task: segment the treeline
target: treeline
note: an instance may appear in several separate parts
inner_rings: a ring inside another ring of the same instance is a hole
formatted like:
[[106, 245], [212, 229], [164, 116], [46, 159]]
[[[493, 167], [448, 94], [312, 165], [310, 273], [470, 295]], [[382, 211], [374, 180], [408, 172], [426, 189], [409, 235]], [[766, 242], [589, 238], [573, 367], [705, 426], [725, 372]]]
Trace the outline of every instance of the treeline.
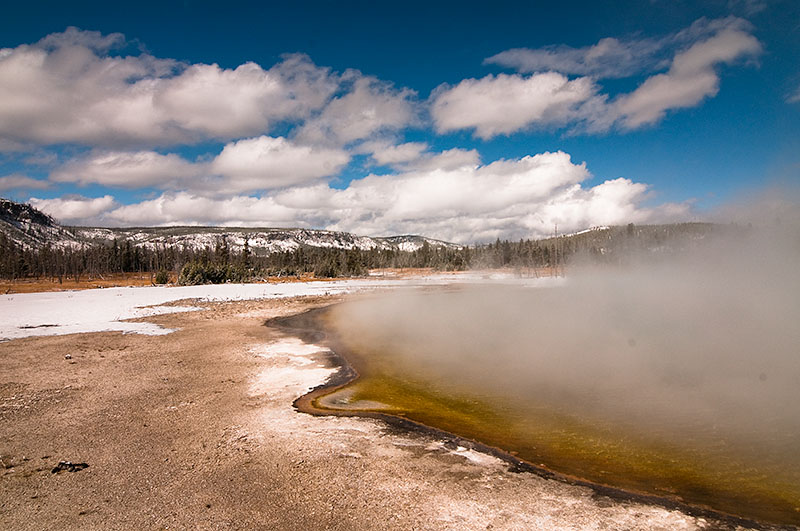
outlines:
[[433, 267], [437, 269], [465, 269], [469, 263], [464, 258], [468, 250], [433, 247], [426, 243], [417, 251], [343, 249], [302, 246], [294, 250], [258, 256], [246, 245], [239, 251], [230, 249], [225, 237], [220, 237], [215, 245], [200, 249], [172, 246], [139, 247], [127, 240], [104, 244], [87, 244], [76, 246], [25, 248], [0, 233], [0, 278], [8, 279], [43, 278], [61, 281], [67, 279], [98, 278], [104, 275], [123, 273], [152, 273], [157, 284], [172, 278], [183, 284], [238, 282], [260, 277], [282, 277], [309, 274], [323, 278], [362, 276], [370, 269], [391, 267], [400, 268]]
[[294, 250], [258, 256], [245, 244], [243, 249], [235, 251], [230, 248], [225, 237], [220, 237], [214, 246], [201, 249], [173, 246], [137, 247], [128, 240], [72, 247], [42, 247], [38, 249], [25, 249], [0, 233], [0, 277], [6, 279], [45, 278], [62, 281], [66, 279], [97, 278], [108, 274], [137, 272], [154, 274], [154, 282], [164, 283], [173, 278], [184, 284], [238, 282], [260, 277], [312, 274], [318, 278], [363, 276], [373, 268], [432, 268], [436, 270], [450, 270], [512, 268], [532, 274], [543, 268], [557, 271], [580, 260], [605, 263], [621, 263], [636, 255], [656, 256], [661, 253], [676, 252], [699, 243], [715, 227], [709, 224], [689, 223], [683, 224], [638, 227], [630, 225], [541, 240], [497, 241], [491, 244], [461, 247], [433, 246], [426, 242], [416, 251], [343, 249], [302, 246]]

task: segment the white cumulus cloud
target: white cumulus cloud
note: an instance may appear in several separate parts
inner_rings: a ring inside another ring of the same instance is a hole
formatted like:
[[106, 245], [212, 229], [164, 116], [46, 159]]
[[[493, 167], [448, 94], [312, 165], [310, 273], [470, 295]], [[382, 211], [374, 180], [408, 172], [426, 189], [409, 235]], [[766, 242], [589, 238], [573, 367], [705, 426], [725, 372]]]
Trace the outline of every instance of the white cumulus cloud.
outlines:
[[378, 133], [384, 133], [399, 130], [417, 121], [417, 112], [414, 100], [416, 93], [408, 89], [396, 89], [390, 84], [371, 77], [362, 77], [359, 73], [350, 71], [344, 77], [351, 89], [347, 93], [332, 100], [319, 115], [306, 122], [298, 132], [300, 141], [336, 145], [344, 145], [355, 141], [369, 138]]
[[155, 199], [135, 204], [122, 206], [106, 213], [105, 219], [122, 226], [143, 225], [210, 225], [281, 227], [298, 226], [297, 211], [277, 204], [269, 196], [264, 198], [243, 196], [219, 199], [198, 196], [184, 192], [164, 194]]
[[[97, 211], [98, 218], [117, 225], [177, 225], [296, 226], [349, 231], [366, 235], [381, 235], [415, 233], [463, 243], [492, 240], [497, 237], [523, 238], [545, 236], [558, 224], [560, 231], [578, 230], [595, 225], [672, 219], [687, 212], [687, 205], [667, 205], [654, 209], [641, 206], [647, 195], [647, 186], [627, 179], [616, 179], [588, 187], [583, 184], [591, 176], [584, 164], [574, 164], [564, 152], [546, 153], [509, 160], [499, 160], [483, 165], [462, 153], [460, 165], [446, 153], [430, 155], [428, 167], [409, 169], [390, 175], [373, 175], [351, 182], [345, 189], [334, 189], [324, 183], [288, 187], [263, 196], [234, 195], [230, 197], [209, 197], [187, 192], [167, 192], [154, 199], [124, 206], [106, 205], [108, 209]], [[63, 210], [50, 206], [50, 212], [63, 215]]]
[[480, 164], [481, 158], [477, 150], [473, 149], [470, 150], [458, 148], [454, 148], [437, 153], [425, 153], [418, 159], [408, 162], [402, 167], [408, 170], [425, 171], [445, 171], [465, 167], [477, 168]]
[[413, 161], [419, 159], [423, 153], [429, 148], [426, 142], [408, 142], [395, 145], [384, 143], [371, 144], [363, 147], [372, 153], [372, 157], [377, 164], [382, 165], [397, 165]]
[[[486, 139], [531, 128], [552, 125], [569, 127], [571, 132], [605, 132], [616, 127], [629, 130], [658, 122], [671, 110], [693, 107], [718, 93], [720, 80], [716, 67], [745, 58], [756, 58], [762, 51], [761, 43], [752, 35], [750, 23], [735, 17], [714, 20], [700, 19], [685, 29], [660, 39], [640, 39], [622, 40], [606, 38], [593, 45], [581, 48], [554, 46], [536, 49], [510, 49], [489, 58], [485, 62], [516, 68], [524, 74], [489, 76], [479, 79], [466, 79], [453, 87], [442, 86], [432, 96], [432, 115], [440, 133], [472, 128], [478, 137]], [[633, 92], [614, 95], [603, 92], [597, 79], [623, 77], [666, 69], [666, 72], [650, 75]], [[569, 74], [581, 75], [570, 80]]]
[[183, 180], [198, 174], [197, 166], [174, 153], [162, 154], [151, 151], [124, 152], [110, 151], [96, 151], [83, 158], [73, 159], [51, 173], [50, 179], [56, 182], [75, 182], [83, 185], [96, 183], [108, 186], [131, 188], [150, 187], [169, 187], [177, 185]]
[[300, 145], [281, 137], [261, 137], [242, 140], [226, 145], [220, 154], [211, 162], [211, 171], [227, 178], [223, 185], [227, 187], [226, 193], [277, 188], [304, 183], [337, 174], [348, 162], [350, 158], [346, 152], [340, 149]]
[[651, 39], [638, 39], [624, 40], [608, 37], [599, 40], [596, 44], [579, 48], [562, 45], [548, 46], [536, 49], [517, 48], [504, 51], [486, 59], [484, 63], [509, 67], [523, 73], [554, 71], [566, 74], [571, 74], [601, 78], [621, 78], [635, 74], [657, 63], [664, 48], [662, 42]]
[[49, 199], [30, 198], [28, 202], [36, 208], [54, 217], [62, 223], [69, 224], [89, 225], [104, 221], [102, 217], [116, 205], [114, 198], [109, 195], [96, 198], [89, 198], [81, 196], [72, 195], [59, 198]]
[[364, 143], [361, 147], [365, 152], [371, 153], [372, 160], [378, 165], [389, 166], [396, 170], [407, 171], [447, 170], [465, 166], [476, 167], [480, 164], [480, 156], [477, 150], [471, 149], [454, 148], [440, 152], [431, 152], [427, 143], [421, 142], [409, 142], [395, 145], [383, 142]]
[[721, 63], [729, 63], [744, 56], [755, 56], [763, 50], [758, 40], [750, 34], [737, 28], [723, 30], [711, 38], [693, 45], [688, 49], [675, 56], [667, 72], [650, 77], [633, 92], [619, 98], [615, 103], [615, 108], [625, 128], [634, 128], [660, 120], [668, 110], [695, 106], [705, 98], [716, 95], [719, 89], [719, 76], [714, 68]]
[[578, 106], [595, 95], [597, 89], [590, 78], [580, 78], [571, 80], [559, 73], [549, 72], [528, 76], [500, 74], [496, 76], [490, 75], [480, 79], [466, 79], [452, 87], [440, 86], [433, 98], [431, 111], [437, 130], [441, 133], [462, 129], [474, 129], [477, 136], [486, 139], [497, 135], [512, 133], [536, 124], [547, 124], [563, 125], [575, 118]]
[[300, 145], [281, 137], [261, 136], [229, 143], [210, 161], [189, 161], [174, 153], [163, 154], [152, 151], [125, 152], [96, 150], [83, 157], [71, 160], [52, 172], [49, 179], [56, 182], [74, 182], [82, 185], [97, 184], [111, 187], [134, 188], [151, 187], [168, 190], [180, 190], [207, 195], [226, 195], [279, 188], [306, 183], [334, 175], [349, 161], [349, 154], [339, 149]]
[[65, 32], [50, 35], [37, 43], [0, 50], [0, 140], [7, 142], [28, 142], [44, 144], [75, 143], [96, 146], [149, 145], [172, 145], [207, 139], [229, 139], [263, 133], [278, 121], [306, 119], [312, 111], [321, 109], [339, 87], [339, 79], [326, 68], [317, 67], [304, 55], [291, 55], [267, 70], [254, 63], [245, 63], [234, 69], [226, 69], [214, 64], [185, 64], [169, 59], [161, 59], [145, 54], [122, 56], [111, 56], [108, 49], [125, 44], [120, 34], [104, 36], [71, 28]]
[[0, 191], [3, 191], [19, 189], [25, 189], [29, 190], [34, 189], [45, 189], [49, 187], [50, 183], [44, 180], [35, 179], [24, 175], [15, 173], [7, 176], [0, 177]]

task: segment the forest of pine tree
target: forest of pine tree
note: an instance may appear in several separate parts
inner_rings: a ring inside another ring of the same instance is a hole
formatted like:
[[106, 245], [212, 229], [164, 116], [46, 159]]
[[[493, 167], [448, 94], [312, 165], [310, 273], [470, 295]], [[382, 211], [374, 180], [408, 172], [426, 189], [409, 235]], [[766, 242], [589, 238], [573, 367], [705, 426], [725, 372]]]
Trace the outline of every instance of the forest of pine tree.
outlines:
[[456, 248], [433, 246], [426, 242], [416, 251], [341, 249], [305, 246], [289, 251], [257, 256], [246, 245], [240, 252], [231, 251], [223, 235], [214, 246], [198, 249], [163, 246], [153, 248], [139, 247], [127, 240], [65, 248], [45, 247], [25, 249], [0, 232], [0, 279], [24, 279], [77, 280], [118, 273], [152, 273], [160, 282], [172, 277], [184, 284], [235, 282], [272, 276], [294, 276], [312, 273], [317, 278], [364, 276], [370, 268], [431, 268], [435, 270], [493, 269], [510, 268], [522, 274], [535, 275], [543, 269], [558, 273], [562, 268], [581, 262], [620, 264], [634, 256], [657, 257], [661, 254], [678, 252], [699, 243], [718, 226], [704, 223], [681, 224], [642, 226], [628, 225], [539, 240], [502, 241], [497, 239], [494, 243]]

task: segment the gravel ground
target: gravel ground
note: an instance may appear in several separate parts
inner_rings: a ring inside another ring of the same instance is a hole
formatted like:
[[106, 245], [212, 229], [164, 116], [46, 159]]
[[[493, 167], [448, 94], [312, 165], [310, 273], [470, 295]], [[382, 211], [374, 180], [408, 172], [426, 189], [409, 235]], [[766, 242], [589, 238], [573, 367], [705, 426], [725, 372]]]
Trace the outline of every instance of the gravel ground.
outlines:
[[[718, 524], [659, 507], [609, 500], [587, 489], [512, 471], [502, 461], [425, 435], [405, 433], [372, 419], [310, 416], [293, 410], [292, 401], [333, 374], [321, 349], [263, 326], [266, 319], [330, 303], [331, 297], [301, 297], [290, 299], [205, 304], [203, 311], [157, 316], [147, 320], [178, 331], [156, 337], [113, 332], [21, 339], [0, 343], [0, 529], [561, 529], [682, 529], [715, 528]], [[51, 472], [62, 461], [88, 464], [87, 468]]]

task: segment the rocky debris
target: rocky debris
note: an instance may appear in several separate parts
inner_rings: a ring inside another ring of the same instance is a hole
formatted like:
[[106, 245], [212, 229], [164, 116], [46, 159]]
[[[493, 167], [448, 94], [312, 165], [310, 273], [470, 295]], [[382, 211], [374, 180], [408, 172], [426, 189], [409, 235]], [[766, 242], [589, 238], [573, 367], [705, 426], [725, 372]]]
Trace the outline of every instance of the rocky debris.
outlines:
[[0, 455], [0, 468], [5, 469], [10, 469], [15, 467], [16, 463], [13, 457], [8, 455]]
[[69, 461], [65, 461], [61, 460], [51, 471], [52, 474], [56, 474], [62, 472], [62, 471], [75, 472], [82, 470], [90, 466], [86, 463], [73, 463]]

